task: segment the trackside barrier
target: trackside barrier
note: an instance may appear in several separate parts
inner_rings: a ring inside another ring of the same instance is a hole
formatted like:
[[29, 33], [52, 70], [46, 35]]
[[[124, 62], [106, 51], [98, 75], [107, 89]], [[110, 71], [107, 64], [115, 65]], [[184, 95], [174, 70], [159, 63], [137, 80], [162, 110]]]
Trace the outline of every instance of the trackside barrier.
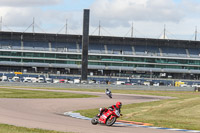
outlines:
[[132, 90], [144, 90], [161, 91], [194, 91], [194, 87], [183, 87], [165, 86], [153, 86], [135, 85], [114, 85], [96, 84], [73, 84], [55, 83], [33, 83], [15, 82], [1, 82], [0, 86], [19, 86], [38, 87], [42, 87], [59, 88], [80, 88], [86, 89], [84, 88], [93, 89], [106, 89], [104, 88], [114, 89], [119, 90], [117, 89]]

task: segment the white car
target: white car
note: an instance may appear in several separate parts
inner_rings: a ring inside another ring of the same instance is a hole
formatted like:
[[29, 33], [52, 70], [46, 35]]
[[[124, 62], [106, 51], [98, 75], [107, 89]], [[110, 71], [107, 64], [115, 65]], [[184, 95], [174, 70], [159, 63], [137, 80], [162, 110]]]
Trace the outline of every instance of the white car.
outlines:
[[53, 79], [51, 78], [46, 78], [46, 83], [52, 83], [53, 81]]
[[159, 83], [154, 83], [153, 86], [159, 86]]
[[193, 84], [192, 87], [200, 87], [200, 84]]
[[31, 83], [32, 82], [32, 78], [30, 77], [24, 77], [23, 83], [24, 82]]
[[73, 81], [74, 84], [79, 84], [81, 82], [80, 79], [74, 79], [74, 83]]
[[125, 81], [116, 81], [116, 83], [114, 84], [119, 85], [124, 85], [125, 83]]
[[132, 85], [137, 85], [137, 83], [132, 83]]
[[181, 84], [180, 87], [190, 87], [190, 85], [185, 84]]

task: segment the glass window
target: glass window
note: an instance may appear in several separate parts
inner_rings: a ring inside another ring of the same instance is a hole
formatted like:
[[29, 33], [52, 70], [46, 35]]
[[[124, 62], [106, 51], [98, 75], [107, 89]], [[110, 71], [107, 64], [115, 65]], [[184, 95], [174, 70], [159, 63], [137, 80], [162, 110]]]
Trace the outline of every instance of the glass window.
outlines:
[[33, 62], [44, 63], [44, 60], [33, 60]]
[[56, 54], [56, 58], [66, 59], [66, 55], [64, 54]]
[[100, 60], [100, 57], [99, 56], [91, 55], [93, 56], [88, 56], [88, 60]]
[[45, 60], [45, 63], [55, 63], [55, 60]]
[[33, 53], [23, 53], [23, 56], [28, 57], [33, 57]]
[[71, 59], [80, 59], [78, 55], [68, 55], [68, 58]]
[[10, 52], [2, 51], [2, 53], [1, 54], [6, 56], [10, 56], [12, 54]]
[[55, 58], [55, 54], [47, 53], [45, 53], [45, 57], [48, 58]]
[[11, 56], [21, 56], [21, 52], [13, 52], [15, 51], [11, 52]]
[[11, 61], [17, 62], [21, 62], [21, 59], [11, 59]]
[[60, 61], [56, 60], [56, 63], [61, 64], [65, 64], [66, 62], [64, 61]]
[[32, 62], [32, 59], [23, 59], [23, 62]]
[[74, 61], [68, 61], [65, 63], [70, 64], [76, 64], [76, 62]]
[[10, 58], [0, 58], [0, 61], [10, 61]]
[[44, 53], [33, 53], [33, 56], [36, 57], [44, 57]]

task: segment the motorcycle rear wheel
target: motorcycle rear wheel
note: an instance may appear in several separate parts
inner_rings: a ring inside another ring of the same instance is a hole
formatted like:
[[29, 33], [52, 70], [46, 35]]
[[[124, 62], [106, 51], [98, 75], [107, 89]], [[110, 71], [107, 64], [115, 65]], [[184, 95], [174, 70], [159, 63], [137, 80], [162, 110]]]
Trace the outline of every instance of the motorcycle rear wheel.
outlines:
[[95, 116], [96, 117], [92, 118], [91, 122], [94, 126], [95, 125], [99, 122], [98, 121], [99, 118]]
[[114, 116], [111, 120], [110, 118], [111, 116], [107, 119], [106, 124], [107, 126], [111, 126], [115, 123], [117, 118], [115, 117]]

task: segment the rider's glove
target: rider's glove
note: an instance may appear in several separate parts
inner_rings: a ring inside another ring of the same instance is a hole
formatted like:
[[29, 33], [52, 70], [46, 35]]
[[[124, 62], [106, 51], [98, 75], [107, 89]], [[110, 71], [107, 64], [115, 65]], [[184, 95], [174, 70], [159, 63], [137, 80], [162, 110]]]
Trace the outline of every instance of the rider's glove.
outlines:
[[120, 116], [123, 116], [123, 114], [120, 114]]
[[113, 111], [112, 107], [111, 109], [110, 107], [109, 110]]

